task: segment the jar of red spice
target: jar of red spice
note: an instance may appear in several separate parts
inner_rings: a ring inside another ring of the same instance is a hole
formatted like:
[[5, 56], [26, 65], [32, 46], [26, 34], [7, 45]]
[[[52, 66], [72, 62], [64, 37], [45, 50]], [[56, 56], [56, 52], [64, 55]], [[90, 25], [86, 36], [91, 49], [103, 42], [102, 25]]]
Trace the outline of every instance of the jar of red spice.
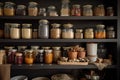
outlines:
[[22, 64], [23, 62], [23, 60], [22, 53], [16, 53], [15, 58], [15, 63], [18, 64]]
[[80, 5], [76, 4], [74, 5], [73, 6], [73, 7], [71, 11], [71, 15], [74, 16], [81, 16], [81, 12]]

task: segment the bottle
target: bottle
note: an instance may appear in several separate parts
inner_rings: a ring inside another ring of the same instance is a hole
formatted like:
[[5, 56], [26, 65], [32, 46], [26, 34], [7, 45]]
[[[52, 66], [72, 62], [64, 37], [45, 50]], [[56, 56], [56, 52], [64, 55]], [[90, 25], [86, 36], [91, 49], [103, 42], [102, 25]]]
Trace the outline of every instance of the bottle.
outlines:
[[83, 16], [93, 16], [93, 14], [92, 5], [84, 5], [83, 8]]
[[71, 15], [74, 16], [81, 16], [81, 12], [80, 5], [79, 4], [75, 4], [75, 6], [74, 4], [71, 11]]
[[112, 26], [108, 27], [107, 28], [106, 37], [112, 39], [110, 38], [115, 38], [115, 34], [114, 27]]
[[21, 16], [25, 16], [26, 14], [26, 6], [24, 5], [17, 5], [16, 14], [16, 15]]
[[38, 37], [38, 29], [34, 28], [32, 31], [32, 37], [33, 39], [37, 39]]

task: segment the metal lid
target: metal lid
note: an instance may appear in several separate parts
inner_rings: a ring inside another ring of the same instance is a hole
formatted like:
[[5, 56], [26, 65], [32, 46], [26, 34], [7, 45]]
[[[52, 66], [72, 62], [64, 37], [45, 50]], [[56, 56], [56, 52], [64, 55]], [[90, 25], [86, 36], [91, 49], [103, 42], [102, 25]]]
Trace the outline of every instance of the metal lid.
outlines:
[[68, 23], [63, 25], [65, 29], [66, 28], [72, 28], [73, 26], [73, 24]]
[[106, 26], [102, 24], [98, 24], [97, 26], [96, 24], [96, 28], [102, 28], [102, 29]]
[[51, 26], [56, 27], [60, 27], [61, 24], [56, 23], [52, 23], [54, 24], [51, 24]]
[[39, 23], [49, 24], [48, 23], [50, 22], [48, 20], [44, 19], [40, 20], [39, 19]]
[[22, 24], [23, 27], [29, 27], [33, 24], [23, 23], [25, 24]]

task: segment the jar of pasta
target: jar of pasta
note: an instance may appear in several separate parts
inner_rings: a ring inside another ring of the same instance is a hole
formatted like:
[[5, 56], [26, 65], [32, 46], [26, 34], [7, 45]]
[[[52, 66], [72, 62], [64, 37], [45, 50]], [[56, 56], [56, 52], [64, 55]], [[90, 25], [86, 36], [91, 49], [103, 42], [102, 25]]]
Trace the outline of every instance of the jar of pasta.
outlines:
[[50, 30], [50, 37], [54, 39], [59, 39], [61, 36], [61, 29], [59, 28], [60, 26], [60, 24], [54, 23], [55, 24], [51, 24], [53, 28]]
[[84, 38], [89, 39], [93, 39], [94, 37], [94, 35], [93, 28], [87, 28], [86, 30], [85, 28], [85, 33]]
[[15, 14], [15, 10], [14, 6], [15, 4], [11, 2], [5, 2], [4, 9], [4, 15], [7, 16], [14, 16]]
[[26, 15], [26, 6], [24, 5], [17, 5], [16, 14], [17, 15], [22, 16]]
[[78, 39], [83, 39], [83, 29], [76, 29], [75, 38]]
[[83, 8], [83, 16], [93, 16], [93, 14], [92, 5], [84, 5]]
[[37, 16], [38, 14], [38, 6], [37, 8], [38, 3], [34, 2], [29, 2], [28, 11], [28, 15], [31, 16]]
[[0, 16], [3, 16], [3, 3], [0, 2]]
[[53, 55], [52, 50], [45, 50], [45, 63], [48, 64], [52, 64], [53, 60]]
[[22, 24], [22, 38], [25, 39], [31, 39], [32, 37], [32, 32], [31, 25], [33, 24]]

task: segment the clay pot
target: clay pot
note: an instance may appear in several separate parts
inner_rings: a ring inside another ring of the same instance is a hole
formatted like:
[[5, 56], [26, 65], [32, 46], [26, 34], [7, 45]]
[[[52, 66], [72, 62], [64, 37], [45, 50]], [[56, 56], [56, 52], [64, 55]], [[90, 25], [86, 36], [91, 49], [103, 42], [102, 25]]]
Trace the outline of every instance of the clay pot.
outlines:
[[68, 58], [74, 60], [72, 59], [77, 59], [77, 56], [78, 52], [74, 52], [70, 51], [68, 53]]
[[82, 51], [78, 52], [78, 58], [85, 58], [86, 52], [85, 51]]

